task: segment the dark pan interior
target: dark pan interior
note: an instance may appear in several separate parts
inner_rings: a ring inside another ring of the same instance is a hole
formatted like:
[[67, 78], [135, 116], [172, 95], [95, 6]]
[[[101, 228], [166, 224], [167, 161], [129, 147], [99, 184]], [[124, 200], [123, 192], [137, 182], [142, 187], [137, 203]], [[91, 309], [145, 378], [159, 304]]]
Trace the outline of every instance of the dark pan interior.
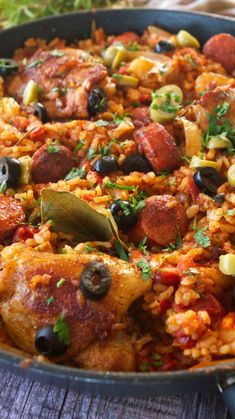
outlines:
[[[181, 29], [185, 29], [189, 31], [199, 39], [201, 43], [205, 42], [209, 37], [217, 33], [226, 32], [235, 35], [235, 20], [227, 18], [203, 14], [158, 10], [124, 9], [126, 10], [110, 10], [72, 14], [49, 18], [4, 31], [0, 33], [0, 57], [10, 57], [15, 49], [21, 47], [26, 39], [32, 37], [40, 37], [48, 40], [58, 37], [65, 38], [69, 41], [78, 38], [85, 38], [90, 36], [92, 20], [99, 26], [103, 27], [108, 34], [118, 34], [125, 31], [130, 30], [140, 33], [149, 25], [158, 25], [174, 33]], [[230, 375], [235, 369], [235, 362], [229, 362], [214, 366], [192, 371], [184, 371], [157, 373], [103, 373], [81, 370], [69, 367], [52, 364], [41, 363], [34, 361], [25, 369], [25, 363], [21, 364], [24, 358], [19, 355], [14, 355], [2, 350], [0, 354], [0, 365], [31, 378], [39, 379], [44, 382], [95, 394], [141, 397], [154, 396], [160, 394], [178, 392], [195, 391], [213, 385], [219, 377]]]

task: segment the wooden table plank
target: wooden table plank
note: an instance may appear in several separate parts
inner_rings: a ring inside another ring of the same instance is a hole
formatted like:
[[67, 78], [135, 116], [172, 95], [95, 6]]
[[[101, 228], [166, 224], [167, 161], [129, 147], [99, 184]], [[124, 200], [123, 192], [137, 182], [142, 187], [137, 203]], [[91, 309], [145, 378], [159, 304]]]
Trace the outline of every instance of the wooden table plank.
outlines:
[[216, 419], [228, 419], [227, 409], [225, 407], [219, 393], [215, 391], [202, 393], [198, 393], [142, 399], [110, 397], [94, 397], [66, 390], [32, 381], [0, 369], [0, 419], [37, 419], [41, 418], [50, 419], [95, 419], [99, 418], [106, 419]]

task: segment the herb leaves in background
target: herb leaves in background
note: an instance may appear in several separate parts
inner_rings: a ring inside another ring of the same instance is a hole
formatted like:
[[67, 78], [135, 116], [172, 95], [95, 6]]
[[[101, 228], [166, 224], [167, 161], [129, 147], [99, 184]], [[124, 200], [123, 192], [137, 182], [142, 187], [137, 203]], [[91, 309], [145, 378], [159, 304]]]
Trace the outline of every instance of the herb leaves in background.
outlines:
[[108, 7], [115, 1], [111, 0], [43, 0], [39, 1], [25, 0], [8, 1], [10, 0], [0, 0], [0, 27], [5, 29], [6, 28], [17, 25], [37, 19], [45, 17], [69, 12], [73, 12], [78, 11], [81, 9], [88, 9], [104, 7]]

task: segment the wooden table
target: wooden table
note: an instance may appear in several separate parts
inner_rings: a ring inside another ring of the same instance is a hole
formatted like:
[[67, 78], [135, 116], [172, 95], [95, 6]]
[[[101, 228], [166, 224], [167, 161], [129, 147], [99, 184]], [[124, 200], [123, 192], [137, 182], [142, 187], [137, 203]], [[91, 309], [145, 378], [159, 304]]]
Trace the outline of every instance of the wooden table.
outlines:
[[97, 418], [108, 419], [216, 419], [229, 419], [228, 413], [221, 398], [220, 394], [215, 391], [189, 394], [190, 395], [168, 396], [145, 399], [98, 397], [93, 397], [66, 390], [32, 381], [0, 369], [0, 419], [35, 419], [39, 418], [52, 419], [60, 418], [69, 419], [73, 418], [84, 419], [93, 419]]

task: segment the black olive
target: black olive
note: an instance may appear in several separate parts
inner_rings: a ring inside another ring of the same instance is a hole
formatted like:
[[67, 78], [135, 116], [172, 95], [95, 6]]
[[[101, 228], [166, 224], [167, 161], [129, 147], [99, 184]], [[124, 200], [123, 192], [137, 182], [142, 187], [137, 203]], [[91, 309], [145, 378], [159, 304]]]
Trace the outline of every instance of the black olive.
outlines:
[[225, 195], [224, 193], [220, 193], [218, 194], [214, 197], [214, 201], [218, 204], [220, 205], [224, 203], [225, 201]]
[[134, 171], [136, 171], [146, 173], [153, 171], [153, 169], [145, 157], [137, 153], [132, 153], [134, 154], [130, 154], [124, 161], [122, 165], [122, 169], [124, 172], [127, 175]]
[[88, 97], [88, 110], [90, 115], [93, 116], [97, 114], [98, 113], [103, 112], [107, 110], [107, 97], [102, 88], [96, 87], [91, 90]]
[[44, 355], [51, 356], [58, 356], [62, 355], [66, 352], [67, 348], [67, 344], [66, 346], [60, 339], [58, 333], [53, 330], [55, 326], [49, 325], [51, 326], [46, 326], [38, 330], [35, 337], [35, 346], [38, 352]]
[[7, 187], [15, 187], [18, 185], [21, 174], [21, 165], [20, 161], [14, 158], [10, 157], [2, 157], [4, 158], [0, 158], [0, 183], [6, 182]]
[[92, 261], [85, 267], [81, 274], [80, 279], [80, 289], [83, 295], [87, 298], [94, 301], [102, 299], [107, 293], [111, 285], [111, 275], [109, 270], [102, 262], [96, 261]]
[[156, 44], [155, 48], [155, 52], [158, 53], [167, 53], [173, 51], [175, 49], [175, 45], [170, 42], [171, 41], [166, 40], [162, 40], [157, 44]]
[[45, 107], [42, 103], [38, 102], [39, 103], [36, 103], [34, 110], [34, 115], [38, 117], [41, 121], [43, 123], [49, 122], [48, 121], [48, 116], [47, 111]]
[[110, 207], [111, 212], [117, 224], [118, 228], [124, 232], [126, 232], [137, 223], [137, 216], [134, 212], [129, 202], [127, 201], [118, 200], [118, 201], [113, 202], [111, 206]]
[[16, 61], [12, 59], [7, 58], [4, 58], [0, 59], [0, 76], [5, 76], [10, 75], [18, 70], [19, 66], [17, 62], [18, 61]]
[[197, 187], [203, 192], [211, 196], [211, 195], [215, 195], [217, 191], [217, 189], [221, 184], [222, 182], [218, 171], [215, 169], [211, 167], [200, 167], [193, 175], [193, 179]]
[[120, 168], [118, 163], [114, 157], [110, 156], [105, 156], [101, 158], [97, 160], [96, 160], [93, 166], [93, 170], [103, 175], [108, 175], [108, 174], [119, 170]]

